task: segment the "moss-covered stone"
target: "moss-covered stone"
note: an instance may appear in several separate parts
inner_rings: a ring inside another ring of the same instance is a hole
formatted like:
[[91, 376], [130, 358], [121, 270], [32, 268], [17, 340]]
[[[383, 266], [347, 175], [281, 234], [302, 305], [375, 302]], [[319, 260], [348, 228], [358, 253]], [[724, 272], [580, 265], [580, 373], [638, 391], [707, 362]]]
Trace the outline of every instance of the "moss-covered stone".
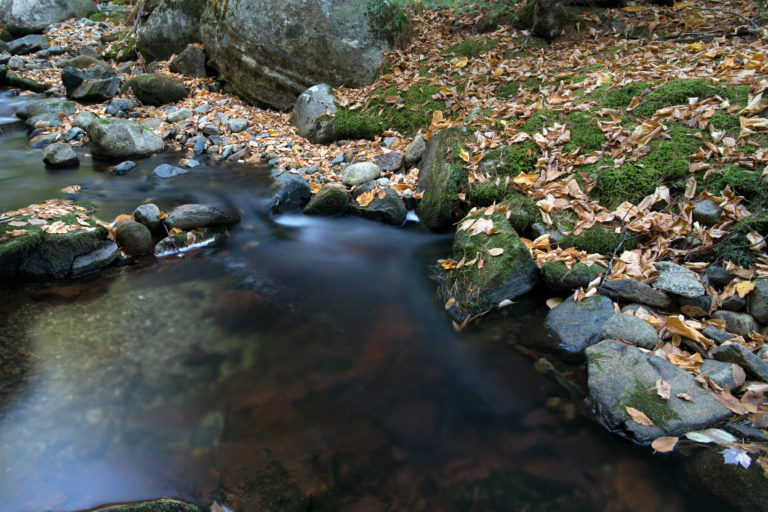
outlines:
[[746, 105], [748, 86], [724, 86], [716, 85], [708, 79], [679, 79], [670, 81], [657, 87], [645, 98], [634, 112], [641, 116], [650, 116], [661, 108], [688, 103], [688, 98], [695, 97], [704, 99], [719, 95], [730, 100], [733, 104]]
[[[609, 254], [614, 252], [621, 242], [624, 237], [623, 233], [616, 233], [614, 229], [598, 224], [597, 224], [577, 235], [572, 233], [564, 236], [559, 245], [564, 248], [573, 247], [588, 253], [592, 253]], [[628, 236], [622, 246], [622, 250], [632, 250], [637, 244], [637, 238]]]
[[[506, 299], [514, 299], [530, 291], [538, 280], [538, 271], [530, 252], [507, 220], [505, 215], [497, 211], [488, 217], [484, 209], [462, 218], [454, 239], [453, 248], [453, 258], [458, 261], [464, 259], [468, 261], [477, 258], [476, 262], [458, 269], [448, 270], [444, 292], [447, 298], [453, 296], [456, 300], [456, 311], [460, 316], [478, 313], [489, 309]], [[491, 221], [497, 234], [490, 235], [484, 232], [472, 233], [471, 223], [479, 221]], [[500, 249], [504, 251], [495, 257], [491, 254]]]
[[574, 111], [566, 117], [566, 125], [570, 131], [571, 135], [571, 140], [562, 148], [566, 151], [570, 151], [581, 147], [581, 152], [588, 153], [600, 149], [603, 143], [604, 139], [602, 132], [598, 126], [596, 117], [592, 114], [579, 111]]
[[[631, 407], [642, 412], [652, 420], [655, 425], [662, 427], [672, 420], [680, 420], [679, 415], [669, 406], [667, 402], [657, 396], [653, 390], [649, 390], [640, 380], [636, 378], [635, 386], [632, 390], [625, 393], [625, 398], [621, 404], [621, 408]], [[625, 417], [629, 420], [629, 415], [625, 412]]]
[[450, 47], [446, 51], [446, 53], [451, 53], [461, 57], [474, 58], [496, 47], [497, 42], [489, 38], [471, 38], [465, 40]]
[[503, 183], [497, 185], [495, 181], [475, 184], [469, 189], [468, 198], [472, 205], [484, 207], [496, 203], [501, 203], [509, 194], [511, 189]]
[[542, 271], [543, 278], [549, 290], [555, 293], [566, 293], [581, 287], [585, 287], [592, 281], [606, 270], [604, 267], [597, 265], [587, 265], [583, 263], [576, 263], [570, 270], [563, 261], [552, 261], [544, 264]]
[[750, 250], [751, 243], [746, 235], [753, 231], [763, 236], [768, 235], [768, 209], [761, 207], [762, 212], [754, 216], [745, 218], [739, 221], [731, 227], [728, 234], [716, 245], [715, 250], [719, 260], [724, 261], [732, 261], [737, 264], [747, 267], [754, 265], [756, 261], [754, 252]]
[[536, 169], [536, 164], [541, 151], [535, 143], [529, 141], [501, 147], [488, 152], [481, 165], [480, 170], [482, 172], [491, 174], [492, 177], [515, 177], [522, 173], [533, 173]]
[[127, 81], [123, 88], [130, 88], [138, 99], [145, 104], [159, 106], [179, 101], [188, 95], [188, 91], [183, 82], [170, 76], [159, 74], [146, 74], [137, 76]]
[[374, 91], [368, 98], [363, 107], [355, 110], [339, 109], [336, 114], [337, 125], [340, 139], [355, 139], [362, 138], [371, 139], [387, 130], [396, 130], [404, 134], [414, 133], [420, 129], [427, 129], [431, 123], [433, 112], [437, 110], [444, 111], [445, 105], [444, 101], [432, 99], [439, 91], [439, 87], [426, 83], [413, 84], [406, 90], [394, 86]]
[[516, 191], [509, 194], [501, 204], [506, 207], [510, 213], [509, 222], [519, 235], [527, 232], [533, 223], [539, 221], [541, 218], [540, 210], [534, 201], [530, 198]]

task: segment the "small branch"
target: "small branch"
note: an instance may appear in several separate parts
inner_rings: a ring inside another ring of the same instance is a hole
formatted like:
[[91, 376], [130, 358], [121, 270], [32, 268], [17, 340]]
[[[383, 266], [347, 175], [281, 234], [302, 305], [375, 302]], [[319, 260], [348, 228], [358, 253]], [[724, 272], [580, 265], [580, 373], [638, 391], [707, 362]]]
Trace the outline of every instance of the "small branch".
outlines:
[[619, 251], [626, 241], [628, 237], [628, 231], [626, 228], [625, 219], [628, 212], [620, 220], [622, 227], [622, 239], [614, 250], [606, 271], [602, 274], [600, 282], [597, 288], [599, 288], [604, 282], [607, 276], [611, 273], [613, 264], [617, 256]]

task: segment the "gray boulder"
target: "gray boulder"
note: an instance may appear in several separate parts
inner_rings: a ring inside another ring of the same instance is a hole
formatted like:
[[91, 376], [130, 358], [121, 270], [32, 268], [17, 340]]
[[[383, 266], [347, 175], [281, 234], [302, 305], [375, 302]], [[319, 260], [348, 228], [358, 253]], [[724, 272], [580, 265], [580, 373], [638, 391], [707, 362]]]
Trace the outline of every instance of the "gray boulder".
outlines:
[[174, 111], [169, 114], [166, 119], [169, 122], [174, 123], [188, 119], [194, 115], [193, 111], [187, 108], [182, 108]]
[[187, 169], [176, 166], [169, 164], [162, 164], [153, 169], [153, 176], [157, 178], [164, 179], [170, 178], [181, 175], [191, 172]]
[[80, 277], [98, 272], [112, 264], [117, 258], [119, 254], [118, 244], [110, 240], [102, 241], [91, 253], [76, 257], [73, 261], [71, 268], [71, 273], [72, 277]]
[[706, 293], [704, 286], [699, 280], [696, 273], [680, 265], [669, 262], [659, 262], [654, 265], [659, 272], [659, 276], [653, 283], [653, 287], [664, 292], [691, 298], [698, 297]]
[[406, 150], [404, 160], [405, 158], [405, 166], [411, 166], [417, 163], [422, 157], [426, 151], [426, 144], [423, 135], [417, 135], [411, 143]]
[[91, 146], [91, 151], [94, 157], [106, 159], [121, 160], [144, 157], [164, 150], [164, 141], [152, 131], [143, 127], [134, 121], [114, 119], [99, 119], [90, 123], [86, 129]]
[[[695, 382], [693, 375], [650, 353], [646, 353], [635, 347], [613, 340], [605, 340], [586, 349], [585, 354], [588, 361], [588, 383], [590, 396], [594, 400], [598, 414], [603, 418], [609, 428], [623, 428], [631, 432], [639, 442], [648, 442], [665, 435], [678, 436], [690, 431], [709, 427], [730, 417], [732, 413], [716, 401], [711, 391], [705, 390]], [[659, 378], [671, 386], [671, 398], [665, 401], [656, 395], [654, 388]], [[649, 426], [642, 425], [632, 420], [625, 407], [631, 407], [645, 414], [654, 424]], [[680, 393], [691, 395], [692, 401], [687, 401], [676, 397]]]
[[53, 168], [59, 168], [74, 167], [79, 165], [79, 159], [77, 155], [70, 145], [66, 143], [55, 143], [48, 146], [43, 153], [42, 159], [46, 167]]
[[152, 253], [154, 248], [151, 233], [147, 227], [134, 220], [122, 220], [116, 224], [114, 228], [116, 241], [124, 252], [131, 256], [139, 256]]
[[311, 191], [309, 183], [303, 177], [296, 174], [286, 172], [277, 177], [275, 180], [274, 188], [276, 191], [272, 208], [273, 213], [285, 213], [292, 212], [303, 209], [309, 201], [311, 197]]
[[692, 213], [693, 219], [701, 224], [705, 226], [710, 227], [720, 222], [722, 217], [722, 209], [710, 200], [704, 200], [697, 203]]
[[270, 0], [256, 0], [248, 2], [208, 2], [201, 19], [200, 29], [203, 43], [212, 65], [219, 71], [220, 77], [230, 85], [236, 93], [247, 101], [264, 104], [280, 110], [288, 110], [292, 108], [298, 96], [310, 86], [320, 83], [358, 87], [372, 83], [383, 61], [382, 51], [390, 48], [386, 32], [387, 19], [373, 19], [366, 4], [357, 0], [293, 0], [286, 2], [277, 2]]
[[750, 351], [744, 346], [737, 342], [731, 342], [714, 348], [711, 352], [712, 357], [717, 360], [736, 364], [742, 367], [748, 375], [768, 383], [768, 362], [759, 357]]
[[98, 116], [92, 113], [87, 111], [83, 111], [75, 117], [72, 123], [73, 126], [86, 130], [91, 122], [98, 119]]
[[389, 152], [376, 155], [375, 162], [383, 172], [396, 172], [404, 168], [405, 162], [404, 154], [396, 151]]
[[407, 214], [407, 208], [394, 189], [387, 188], [382, 190], [386, 193], [383, 198], [377, 194], [372, 202], [366, 206], [361, 206], [356, 203], [352, 203], [351, 212], [360, 217], [388, 224], [399, 226], [405, 222]]
[[195, 228], [214, 227], [223, 227], [232, 225], [240, 222], [240, 215], [238, 211], [233, 208], [200, 204], [186, 204], [177, 207], [171, 212], [165, 220], [166, 225], [172, 228], [178, 228], [183, 230], [187, 230]]
[[334, 141], [337, 136], [337, 126], [335, 116], [336, 110], [335, 99], [328, 84], [318, 84], [306, 90], [299, 96], [293, 109], [290, 121], [297, 128], [299, 135], [314, 143], [328, 143]]
[[599, 289], [599, 293], [613, 299], [625, 302], [638, 303], [662, 309], [668, 309], [672, 304], [671, 298], [661, 291], [657, 290], [646, 284], [632, 279], [626, 278], [603, 282]]
[[[71, 99], [90, 100], [89, 96], [96, 96], [92, 101], [104, 101], [113, 97], [117, 92], [120, 82], [109, 65], [104, 62], [94, 58], [82, 56], [71, 60], [69, 64], [61, 70], [61, 80], [66, 92], [66, 96]], [[92, 81], [102, 82], [103, 91], [99, 95], [95, 95], [99, 88], [82, 87]]]
[[239, 119], [233, 119], [228, 122], [227, 125], [231, 133], [238, 133], [243, 131], [248, 128], [249, 123], [247, 119], [237, 118]]
[[25, 119], [25, 125], [29, 131], [34, 130], [35, 124], [39, 121], [43, 121], [49, 126], [55, 127], [60, 125], [60, 119], [61, 115], [70, 116], [75, 113], [75, 106], [70, 102], [62, 99], [60, 100], [42, 100], [31, 103], [18, 111], [16, 115]]
[[753, 317], [748, 314], [722, 310], [719, 310], [714, 312], [712, 316], [717, 319], [725, 320], [727, 331], [735, 334], [745, 336], [752, 332], [759, 331], [759, 326]]
[[102, 102], [113, 98], [118, 92], [120, 85], [120, 80], [118, 77], [106, 78], [108, 79], [92, 80], [86, 81], [76, 88], [68, 97], [83, 102]]
[[710, 378], [720, 387], [727, 387], [734, 392], [743, 383], [736, 383], [734, 376], [734, 368], [735, 364], [718, 360], [705, 359], [699, 368], [701, 374]]
[[153, 73], [137, 76], [126, 82], [125, 86], [130, 88], [138, 100], [147, 105], [161, 106], [170, 103], [174, 103], [186, 98], [189, 92], [186, 88], [183, 82], [167, 75]]
[[179, 54], [191, 43], [200, 42], [200, 18], [206, 0], [165, 0], [157, 5], [138, 34], [136, 44], [138, 51], [143, 54], [148, 62], [167, 59], [173, 54]]
[[7, 27], [14, 33], [31, 33], [40, 32], [51, 25], [70, 18], [83, 18], [96, 11], [96, 4], [91, 0], [0, 0], [0, 25]]
[[707, 284], [718, 288], [722, 288], [735, 278], [725, 268], [711, 264], [704, 272], [704, 280]]
[[380, 176], [381, 172], [378, 166], [371, 162], [359, 162], [347, 166], [342, 172], [342, 183], [348, 186], [353, 186], [363, 184], [376, 179]]
[[619, 313], [612, 316], [604, 323], [600, 329], [600, 339], [620, 339], [637, 345], [643, 348], [651, 350], [656, 346], [658, 339], [658, 334], [654, 328], [647, 322], [633, 315], [625, 313]]
[[163, 232], [163, 224], [160, 218], [161, 211], [156, 205], [151, 203], [141, 205], [134, 210], [133, 216], [136, 221], [144, 225], [153, 233], [159, 233]]
[[576, 353], [581, 353], [589, 346], [601, 341], [600, 331], [605, 322], [615, 314], [612, 301], [607, 297], [597, 294], [577, 302], [571, 296], [549, 312], [546, 321], [546, 326], [550, 330], [555, 346], [567, 352]]
[[186, 76], [201, 78], [207, 76], [206, 65], [206, 55], [204, 50], [196, 46], [190, 45], [174, 58], [170, 61], [169, 66], [170, 71]]
[[749, 302], [748, 309], [749, 314], [753, 316], [759, 323], [768, 323], [768, 279], [757, 279], [755, 283], [755, 287], [748, 297]]
[[136, 167], [136, 163], [130, 160], [127, 160], [117, 165], [112, 168], [110, 172], [114, 175], [119, 175], [119, 176], [127, 174], [131, 170]]
[[350, 204], [348, 193], [338, 187], [326, 185], [311, 198], [304, 210], [304, 215], [325, 216], [333, 216], [345, 213], [348, 209]]
[[[48, 45], [48, 41], [44, 36], [36, 34], [32, 34], [13, 40], [8, 43], [8, 50], [11, 54], [18, 55], [24, 55], [38, 51], [47, 47]], [[0, 0], [0, 5], [3, 2]]]

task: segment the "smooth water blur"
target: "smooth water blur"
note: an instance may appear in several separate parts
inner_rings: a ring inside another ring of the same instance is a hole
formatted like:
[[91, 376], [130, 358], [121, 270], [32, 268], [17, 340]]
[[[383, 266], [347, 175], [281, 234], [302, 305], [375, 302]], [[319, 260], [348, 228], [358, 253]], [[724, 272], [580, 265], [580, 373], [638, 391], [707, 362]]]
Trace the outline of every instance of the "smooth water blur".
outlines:
[[615, 437], [574, 413], [582, 404], [533, 369], [531, 358], [514, 346], [541, 336], [545, 309], [540, 298], [530, 298], [458, 335], [427, 277], [429, 264], [449, 250], [450, 238], [426, 232], [414, 223], [395, 228], [357, 219], [313, 219], [298, 215], [273, 218], [268, 214], [267, 168], [206, 166], [159, 186], [146, 179], [156, 164], [179, 160], [169, 154], [147, 160], [125, 177], [113, 176], [86, 157], [77, 171], [48, 172], [42, 166], [39, 150], [26, 150], [24, 133], [0, 136], [0, 205], [9, 210], [52, 197], [71, 197], [58, 192], [64, 185], [81, 184], [85, 191], [76, 198], [92, 204], [106, 221], [149, 200], [166, 209], [185, 201], [221, 200], [236, 205], [245, 217], [224, 247], [160, 259], [148, 258], [83, 281], [4, 288], [0, 300], [0, 369], [5, 375], [0, 402], [0, 512], [74, 511], [108, 503], [172, 496], [208, 505], [214, 500], [240, 511], [306, 510], [609, 511], [680, 511], [704, 509], [682, 491], [669, 462]]

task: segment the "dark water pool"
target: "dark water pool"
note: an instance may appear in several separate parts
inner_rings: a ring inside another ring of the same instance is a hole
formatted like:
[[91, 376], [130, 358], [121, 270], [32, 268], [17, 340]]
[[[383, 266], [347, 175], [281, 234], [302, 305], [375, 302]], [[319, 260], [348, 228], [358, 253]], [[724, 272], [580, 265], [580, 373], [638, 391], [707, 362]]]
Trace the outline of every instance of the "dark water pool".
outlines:
[[27, 149], [23, 132], [0, 136], [0, 209], [13, 209], [51, 197], [70, 197], [58, 190], [77, 183], [85, 188], [76, 198], [94, 205], [105, 220], [150, 200], [167, 209], [181, 202], [215, 199], [233, 202], [245, 216], [224, 247], [158, 260], [149, 258], [84, 281], [22, 286], [0, 285], [0, 512], [74, 511], [102, 504], [170, 496], [206, 505], [215, 500], [235, 511], [337, 510], [352, 511], [670, 511], [723, 510], [712, 501], [684, 489], [673, 462], [619, 439], [577, 413], [582, 404], [533, 369], [531, 356], [514, 348], [543, 336], [544, 298], [530, 298], [460, 334], [453, 329], [426, 273], [431, 261], [447, 253], [450, 239], [424, 231], [415, 222], [399, 229], [355, 219], [318, 220], [297, 216], [269, 217], [266, 168], [207, 166], [163, 186], [151, 186], [144, 178], [159, 163], [179, 160], [170, 154], [147, 160], [127, 176], [115, 177], [85, 156], [79, 170], [50, 172], [40, 162], [40, 151]]

